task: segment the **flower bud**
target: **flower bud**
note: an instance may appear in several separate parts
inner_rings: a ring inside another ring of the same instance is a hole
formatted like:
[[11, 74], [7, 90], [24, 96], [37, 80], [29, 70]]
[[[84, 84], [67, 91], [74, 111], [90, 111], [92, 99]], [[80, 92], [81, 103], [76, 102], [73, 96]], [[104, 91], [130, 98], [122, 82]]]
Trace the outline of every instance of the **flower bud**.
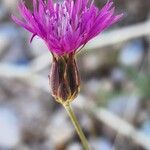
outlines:
[[78, 94], [78, 93], [80, 89], [80, 82], [79, 75], [75, 59], [73, 54], [69, 54], [68, 56], [54, 57], [53, 60], [49, 77], [50, 87], [52, 95], [58, 102], [63, 104], [68, 103], [75, 99]]

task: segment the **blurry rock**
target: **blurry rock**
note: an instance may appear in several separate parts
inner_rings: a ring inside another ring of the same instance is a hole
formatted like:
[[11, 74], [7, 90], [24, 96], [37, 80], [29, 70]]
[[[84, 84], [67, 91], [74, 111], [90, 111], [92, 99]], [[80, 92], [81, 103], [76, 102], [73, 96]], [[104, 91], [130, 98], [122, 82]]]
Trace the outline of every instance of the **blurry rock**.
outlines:
[[110, 79], [104, 79], [100, 80], [100, 86], [99, 91], [102, 90], [109, 92], [110, 91], [113, 89], [112, 83]]
[[16, 0], [2, 0], [3, 3], [5, 8], [8, 10], [6, 11], [10, 11], [16, 7], [18, 1]]
[[125, 80], [125, 75], [123, 71], [124, 70], [122, 70], [118, 68], [117, 68], [113, 70], [111, 76], [112, 80], [115, 82], [121, 82]]
[[[86, 91], [87, 89], [90, 93], [95, 94], [96, 94], [99, 89], [101, 85], [101, 84], [100, 80], [94, 79], [90, 79], [92, 80], [88, 80], [86, 83]], [[94, 88], [93, 89], [93, 87], [94, 87]]]
[[96, 79], [91, 79], [93, 80], [89, 80], [86, 85], [86, 90], [90, 93], [95, 95], [95, 93], [96, 95], [98, 91], [102, 91], [103, 90], [108, 91], [112, 90], [113, 87], [111, 81], [110, 81], [107, 79], [98, 80]]
[[114, 87], [117, 89], [119, 89], [123, 87], [125, 82], [126, 82], [125, 72], [124, 74], [123, 70], [119, 69], [120, 68], [116, 68], [112, 71], [111, 76], [111, 77]]
[[113, 150], [112, 146], [113, 146], [108, 139], [104, 138], [91, 138], [89, 144], [90, 142], [91, 148], [93, 150]]
[[59, 145], [64, 144], [73, 137], [73, 133], [74, 129], [72, 125], [69, 121], [67, 115], [67, 114], [64, 109], [58, 109], [60, 110], [56, 110], [58, 111], [54, 113], [51, 119], [48, 127], [46, 131], [46, 133], [49, 138], [49, 140], [53, 142], [56, 146]]
[[142, 125], [141, 130], [140, 128], [141, 132], [142, 132], [146, 135], [150, 137], [150, 120], [146, 120]]
[[114, 98], [111, 100], [110, 101], [108, 105], [108, 109], [114, 113], [116, 113], [116, 114], [125, 118], [128, 120], [132, 121], [135, 118], [140, 106], [140, 97], [135, 95], [123, 96], [123, 95], [116, 98]]
[[16, 146], [13, 150], [31, 150], [28, 146], [22, 143], [20, 143], [20, 144]]
[[[31, 52], [33, 56], [38, 56], [44, 53], [49, 51], [48, 48], [45, 43], [42, 39], [36, 36], [35, 36], [33, 40], [30, 45], [31, 47]], [[31, 36], [30, 34], [29, 36]]]
[[0, 2], [0, 21], [4, 18], [6, 14], [6, 10], [2, 4]]
[[[17, 146], [17, 150], [23, 150], [27, 147], [23, 148], [22, 149], [22, 144], [25, 145], [29, 146], [29, 150], [38, 150], [38, 148], [37, 147], [41, 148], [39, 150], [44, 150], [51, 149], [50, 147], [54, 145], [50, 140], [47, 145], [46, 141], [47, 139], [45, 131], [49, 122], [50, 114], [52, 115], [53, 101], [51, 102], [49, 98], [49, 93], [41, 91], [36, 88], [31, 87], [23, 81], [22, 81], [15, 79], [14, 80], [10, 79], [4, 80], [6, 79], [1, 79], [0, 86], [0, 88], [5, 95], [4, 99], [1, 101], [4, 103], [8, 103], [12, 105], [18, 113], [19, 114], [22, 138], [22, 143], [18, 145]], [[51, 144], [48, 149], [48, 144]], [[14, 87], [16, 88], [12, 88], [12, 86]]]
[[13, 42], [14, 42], [15, 39], [18, 38], [18, 34], [16, 30], [11, 25], [7, 24], [1, 24], [0, 27], [0, 41], [1, 45], [0, 48], [0, 52], [5, 49]]
[[17, 145], [20, 141], [21, 140], [20, 123], [17, 116], [16, 115], [13, 110], [10, 109], [12, 108], [2, 107], [1, 105], [0, 110], [0, 149], [4, 149], [7, 148], [5, 149], [11, 148], [11, 149]]
[[93, 123], [91, 118], [90, 117], [86, 112], [87, 110], [92, 108], [93, 106], [94, 108], [94, 104], [92, 100], [91, 102], [88, 98], [89, 97], [84, 97], [83, 95], [79, 94], [79, 95], [72, 103], [73, 108], [76, 115], [79, 121], [81, 126], [86, 133], [90, 133], [93, 127]]
[[[81, 126], [86, 133], [90, 133], [92, 131], [93, 125], [92, 119], [90, 117], [84, 110], [82, 113], [83, 114], [80, 114], [78, 118], [81, 120], [80, 121]], [[81, 118], [79, 118], [79, 117], [80, 117]]]
[[19, 65], [26, 65], [28, 62], [29, 61], [25, 53], [25, 51], [26, 49], [22, 47], [21, 43], [19, 42], [20, 43], [15, 43], [3, 57], [1, 60], [5, 63], [13, 63]]
[[[124, 10], [126, 10], [127, 16], [126, 18], [125, 16], [125, 21], [123, 21], [127, 23], [125, 24], [132, 24], [130, 23], [134, 24], [133, 23], [135, 24], [136, 23], [145, 21], [147, 19], [149, 12], [150, 1], [148, 0], [142, 1], [144, 0], [123, 0], [125, 1], [125, 5], [122, 6], [125, 6]], [[118, 0], [118, 2], [120, 2], [121, 7], [122, 5], [122, 1]]]
[[120, 63], [126, 66], [138, 66], [140, 64], [142, 57], [144, 53], [144, 49], [143, 42], [140, 40], [136, 40], [134, 41], [133, 41], [129, 43], [126, 44], [123, 48], [120, 54], [120, 58], [119, 59]]
[[[20, 109], [21, 113], [21, 115], [22, 113], [25, 118], [25, 120], [32, 119], [30, 120], [37, 118], [38, 120], [38, 118], [42, 120], [43, 118], [41, 117], [45, 116], [46, 118], [47, 114], [46, 109], [43, 103], [39, 99], [35, 99], [34, 100], [34, 96], [32, 96], [33, 99], [31, 100], [32, 99], [27, 96], [26, 97], [26, 98], [26, 99], [23, 98], [23, 100], [19, 102], [18, 101], [18, 106]], [[32, 93], [33, 95], [33, 90]], [[27, 99], [28, 97], [28, 100], [26, 100]]]
[[26, 57], [24, 49], [22, 43], [21, 32], [20, 32], [11, 24], [6, 23], [1, 25], [0, 26], [0, 44], [1, 42], [0, 51], [0, 58], [2, 62], [19, 62], [19, 60], [23, 62], [24, 60], [25, 62]]
[[73, 143], [69, 144], [69, 145], [66, 150], [82, 150], [82, 146], [78, 143]]
[[[41, 148], [39, 146], [39, 150], [55, 150], [54, 145], [55, 144], [51, 142], [53, 141], [46, 141]], [[37, 150], [36, 148], [35, 150]]]
[[86, 96], [88, 95], [85, 95], [79, 94], [76, 99], [72, 102], [72, 105], [77, 108], [82, 110], [83, 109], [88, 109], [90, 106], [90, 108], [94, 105], [93, 101], [90, 101], [89, 97]]
[[83, 60], [84, 70], [88, 73], [95, 70], [95, 68], [96, 70], [99, 64], [99, 55], [93, 54], [87, 54], [89, 55], [85, 55], [83, 58]]
[[22, 119], [21, 126], [22, 124], [23, 141], [27, 143], [31, 143], [43, 141], [46, 139], [45, 132], [48, 122], [47, 117], [48, 119], [48, 113], [47, 115], [46, 107], [44, 107], [43, 103], [39, 100], [37, 100], [25, 97], [29, 100], [27, 100], [23, 99], [21, 102], [17, 102], [19, 103], [18, 105], [20, 113]]
[[18, 146], [13, 149], [10, 150], [55, 150], [53, 146], [53, 143], [49, 142], [45, 143], [47, 142], [40, 141], [42, 142], [37, 143], [39, 142], [27, 143], [29, 144], [25, 143], [20, 143], [20, 145], [16, 145]]
[[42, 142], [35, 142], [31, 143], [18, 146], [13, 150], [55, 150], [54, 145], [53, 143], [49, 141], [50, 142], [46, 142], [40, 141]]

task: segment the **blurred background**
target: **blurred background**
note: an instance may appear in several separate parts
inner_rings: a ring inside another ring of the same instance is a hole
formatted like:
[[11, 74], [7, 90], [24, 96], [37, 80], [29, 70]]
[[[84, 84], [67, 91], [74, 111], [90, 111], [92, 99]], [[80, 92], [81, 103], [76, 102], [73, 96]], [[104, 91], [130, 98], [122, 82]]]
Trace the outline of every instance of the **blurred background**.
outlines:
[[[125, 12], [125, 17], [118, 23], [105, 32], [88, 43], [78, 56], [77, 61], [81, 75], [82, 82], [81, 85], [81, 92], [72, 104], [73, 108], [93, 150], [150, 150], [150, 0], [114, 0], [118, 12]], [[50, 95], [48, 81], [48, 75], [50, 68], [51, 60], [51, 56], [42, 40], [36, 37], [30, 45], [29, 41], [31, 34], [26, 31], [11, 21], [10, 14], [18, 14], [17, 7], [18, 0], [0, 0], [0, 150], [82, 150], [79, 139], [65, 111]], [[94, 2], [101, 8], [107, 0], [98, 0]], [[31, 0], [26, 0], [28, 6], [31, 7]]]

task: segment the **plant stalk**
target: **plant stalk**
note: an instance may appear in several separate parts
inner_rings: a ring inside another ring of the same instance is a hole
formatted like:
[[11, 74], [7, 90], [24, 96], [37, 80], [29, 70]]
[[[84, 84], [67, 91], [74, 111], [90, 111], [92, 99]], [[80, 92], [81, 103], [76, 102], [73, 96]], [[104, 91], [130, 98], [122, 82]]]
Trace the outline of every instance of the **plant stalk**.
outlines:
[[89, 150], [89, 146], [86, 138], [79, 124], [75, 115], [73, 111], [73, 109], [72, 109], [70, 104], [67, 104], [63, 105], [65, 108], [74, 126], [79, 136], [84, 148], [84, 150]]

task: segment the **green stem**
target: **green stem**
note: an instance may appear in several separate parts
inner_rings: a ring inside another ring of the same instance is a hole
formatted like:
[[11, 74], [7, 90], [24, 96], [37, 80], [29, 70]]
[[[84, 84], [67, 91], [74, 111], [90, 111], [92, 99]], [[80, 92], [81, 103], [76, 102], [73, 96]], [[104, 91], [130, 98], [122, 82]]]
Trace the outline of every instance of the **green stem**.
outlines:
[[84, 150], [89, 150], [89, 148], [87, 140], [80, 126], [74, 113], [70, 105], [71, 104], [66, 104], [68, 105], [63, 105], [65, 108], [74, 126], [80, 138], [84, 148]]

